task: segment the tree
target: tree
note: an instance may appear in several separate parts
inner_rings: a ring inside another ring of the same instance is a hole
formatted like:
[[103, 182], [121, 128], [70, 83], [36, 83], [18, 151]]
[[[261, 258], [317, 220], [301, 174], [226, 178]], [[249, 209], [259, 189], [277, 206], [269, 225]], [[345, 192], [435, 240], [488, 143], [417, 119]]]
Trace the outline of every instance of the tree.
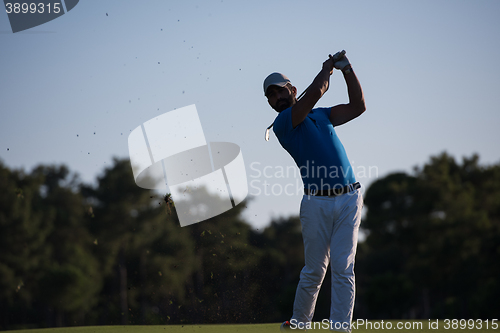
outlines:
[[3, 312], [10, 321], [43, 322], [44, 313], [48, 313], [45, 326], [62, 325], [66, 322], [71, 323], [79, 319], [95, 304], [96, 296], [100, 289], [100, 276], [97, 270], [97, 262], [92, 256], [90, 251], [92, 244], [90, 236], [83, 224], [84, 212], [80, 195], [75, 190], [76, 175], [69, 179], [69, 170], [64, 166], [39, 166], [28, 175], [20, 171], [10, 172], [2, 166], [0, 175], [3, 191], [0, 200], [0, 215], [1, 241], [0, 268], [3, 272], [2, 285], [2, 299], [6, 300], [7, 310]]
[[[35, 202], [36, 211], [43, 211], [43, 216], [50, 220], [53, 227], [44, 248], [51, 253], [47, 260], [41, 267], [41, 272], [38, 280], [39, 296], [39, 304], [49, 304], [49, 309], [54, 312], [56, 327], [71, 324], [82, 324], [86, 313], [97, 303], [97, 296], [102, 286], [102, 277], [99, 271], [98, 262], [92, 255], [93, 239], [85, 225], [85, 211], [82, 197], [78, 191], [79, 180], [77, 175], [71, 174], [66, 166], [38, 166], [32, 172], [32, 177], [43, 180], [41, 196]], [[53, 320], [49, 319], [49, 325]]]
[[[298, 216], [294, 216], [287, 218], [281, 218], [271, 221], [271, 224], [260, 233], [253, 235], [252, 243], [259, 248], [262, 252], [257, 268], [254, 273], [254, 278], [257, 280], [260, 287], [260, 291], [256, 306], [262, 310], [259, 313], [261, 320], [271, 322], [281, 321], [285, 318], [289, 318], [293, 311], [293, 303], [296, 289], [299, 279], [299, 274], [304, 265], [304, 251], [300, 220]], [[324, 294], [329, 292], [324, 289], [321, 294], [321, 299], [318, 299], [317, 315], [324, 315], [325, 311], [321, 311], [324, 304]], [[326, 312], [328, 313], [329, 305], [328, 299]]]
[[11, 322], [22, 321], [27, 321], [30, 314], [30, 310], [36, 290], [36, 280], [40, 273], [40, 266], [46, 258], [48, 254], [45, 243], [52, 229], [52, 224], [50, 220], [43, 217], [42, 213], [33, 209], [33, 201], [40, 195], [38, 190], [43, 181], [32, 177], [19, 170], [9, 170], [4, 165], [0, 164], [0, 208], [0, 312], [3, 319], [2, 326], [7, 327]]
[[174, 215], [168, 215], [160, 205], [162, 200], [154, 192], [140, 188], [134, 183], [130, 161], [125, 159], [121, 160], [114, 158], [112, 166], [106, 169], [98, 179], [97, 187], [82, 185], [81, 190], [86, 199], [87, 204], [92, 210], [92, 215], [87, 217], [89, 229], [94, 236], [97, 244], [94, 254], [99, 260], [101, 270], [105, 277], [105, 284], [95, 316], [102, 323], [119, 323], [123, 324], [136, 323], [145, 323], [152, 313], [158, 313], [160, 300], [168, 298], [182, 301], [184, 297], [184, 281], [192, 274], [194, 262], [192, 242], [187, 231], [175, 225]]
[[[256, 319], [254, 303], [259, 291], [258, 286], [252, 278], [261, 254], [259, 250], [250, 243], [250, 239], [252, 232], [250, 226], [242, 219], [241, 214], [247, 204], [246, 200], [232, 209], [204, 221], [182, 228], [187, 230], [194, 242], [195, 269], [186, 284], [188, 302], [184, 311], [180, 315], [182, 322], [209, 323], [221, 323], [250, 322]], [[220, 200], [217, 196], [210, 196], [204, 189], [190, 194], [192, 202], [197, 202], [203, 199], [216, 201]], [[217, 206], [217, 202], [214, 202], [208, 206]]]
[[394, 318], [408, 317], [425, 318], [471, 318], [492, 317], [500, 310], [494, 299], [500, 295], [500, 287], [497, 281], [500, 271], [497, 263], [500, 258], [500, 165], [480, 166], [478, 155], [466, 158], [459, 164], [447, 153], [434, 157], [422, 168], [415, 168], [415, 175], [411, 176], [403, 173], [392, 174], [372, 184], [366, 193], [365, 202], [368, 211], [362, 226], [369, 234], [358, 255], [358, 270], [362, 287], [360, 301], [366, 307], [362, 310], [375, 317]]

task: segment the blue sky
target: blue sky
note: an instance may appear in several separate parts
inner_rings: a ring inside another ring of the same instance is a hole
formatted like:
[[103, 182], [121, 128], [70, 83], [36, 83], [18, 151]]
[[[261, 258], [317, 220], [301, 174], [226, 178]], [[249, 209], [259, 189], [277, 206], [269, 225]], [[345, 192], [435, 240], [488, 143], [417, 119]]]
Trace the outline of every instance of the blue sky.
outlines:
[[[173, 109], [196, 104], [207, 141], [233, 142], [241, 147], [246, 167], [250, 194], [254, 197], [244, 215], [256, 228], [263, 227], [274, 217], [298, 214], [301, 195], [275, 195], [287, 185], [301, 188], [297, 173], [280, 171], [293, 170], [294, 162], [272, 134], [269, 142], [264, 141], [264, 131], [276, 115], [263, 96], [262, 82], [269, 73], [278, 71], [287, 75], [300, 92], [308, 86], [330, 54], [345, 49], [364, 90], [368, 110], [361, 117], [336, 129], [360, 181], [366, 186], [393, 171], [411, 172], [413, 167], [427, 162], [430, 156], [446, 151], [458, 159], [478, 152], [482, 164], [499, 163], [500, 121], [500, 42], [497, 35], [500, 30], [500, 1], [231, 1], [227, 0], [161, 1], [82, 0], [73, 10], [57, 19], [26, 31], [12, 34], [6, 13], [0, 13], [0, 158], [8, 167], [30, 169], [40, 163], [65, 163], [86, 182], [92, 182], [111, 162], [113, 156], [128, 158], [127, 138], [131, 130], [148, 120]], [[317, 106], [330, 106], [348, 101], [342, 74], [336, 72], [331, 78], [331, 87]]]

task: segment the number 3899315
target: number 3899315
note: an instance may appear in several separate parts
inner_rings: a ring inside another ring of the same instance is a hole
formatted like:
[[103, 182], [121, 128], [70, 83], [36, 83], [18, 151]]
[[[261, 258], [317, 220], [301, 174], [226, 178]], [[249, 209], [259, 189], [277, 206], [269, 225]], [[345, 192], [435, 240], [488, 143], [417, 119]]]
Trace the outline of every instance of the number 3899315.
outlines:
[[61, 10], [60, 3], [47, 3], [49, 4], [31, 2], [31, 3], [5, 3], [7, 14], [16, 13], [14, 14], [24, 13], [22, 14], [30, 13], [32, 14], [37, 13], [41, 14], [46, 12], [47, 13], [53, 13], [58, 14]]
[[487, 320], [477, 319], [478, 320], [471, 319], [467, 320], [463, 319], [460, 320], [456, 319], [445, 319], [444, 322], [444, 329], [448, 330], [449, 329], [453, 330], [458, 329], [464, 330], [465, 329], [495, 329], [495, 330], [499, 328], [498, 319], [485, 319]]

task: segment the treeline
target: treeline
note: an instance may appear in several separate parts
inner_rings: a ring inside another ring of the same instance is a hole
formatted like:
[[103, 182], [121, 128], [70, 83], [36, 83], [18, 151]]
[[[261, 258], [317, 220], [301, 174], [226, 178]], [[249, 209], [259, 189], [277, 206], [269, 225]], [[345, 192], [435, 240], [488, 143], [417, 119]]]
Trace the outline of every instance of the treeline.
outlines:
[[458, 163], [450, 156], [444, 153], [431, 158], [427, 164], [414, 170], [414, 176], [403, 173], [393, 173], [373, 183], [364, 196], [367, 214], [361, 225], [369, 233], [366, 241], [360, 247], [357, 269], [357, 276], [360, 288], [358, 314], [376, 318], [427, 318], [476, 319], [497, 318], [500, 313], [500, 215], [500, 165], [480, 166], [477, 154]]
[[[0, 166], [0, 329], [81, 325], [281, 322], [290, 317], [297, 282], [304, 260], [299, 218], [295, 217], [273, 221], [265, 230], [255, 231], [241, 218], [246, 202], [223, 214], [197, 224], [181, 228], [173, 205], [166, 202], [163, 197], [135, 185], [129, 161], [115, 159], [112, 166], [104, 170], [95, 185], [84, 184], [64, 166], [38, 166], [29, 173]], [[480, 166], [477, 155], [458, 163], [447, 154], [431, 158], [430, 162], [412, 174], [394, 173], [375, 182], [365, 192], [366, 216], [362, 223], [367, 240], [359, 244], [356, 268], [358, 294], [354, 318], [492, 318], [499, 313], [500, 283], [500, 165]], [[329, 318], [329, 287], [321, 290], [315, 319]], [[328, 273], [324, 285], [331, 285]]]

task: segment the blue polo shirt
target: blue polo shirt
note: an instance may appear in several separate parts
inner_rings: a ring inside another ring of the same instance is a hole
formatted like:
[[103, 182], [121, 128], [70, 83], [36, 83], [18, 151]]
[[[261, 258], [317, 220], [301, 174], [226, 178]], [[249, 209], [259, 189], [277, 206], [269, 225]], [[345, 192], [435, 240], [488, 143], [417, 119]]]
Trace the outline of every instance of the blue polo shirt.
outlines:
[[274, 132], [284, 149], [287, 150], [294, 160], [299, 168], [305, 188], [311, 189], [322, 190], [344, 186], [355, 182], [355, 176], [344, 148], [334, 129], [334, 127], [330, 121], [330, 116], [331, 108], [316, 108], [311, 111], [303, 122], [299, 124], [295, 129], [292, 125], [291, 107], [281, 112], [276, 118], [273, 127]]

